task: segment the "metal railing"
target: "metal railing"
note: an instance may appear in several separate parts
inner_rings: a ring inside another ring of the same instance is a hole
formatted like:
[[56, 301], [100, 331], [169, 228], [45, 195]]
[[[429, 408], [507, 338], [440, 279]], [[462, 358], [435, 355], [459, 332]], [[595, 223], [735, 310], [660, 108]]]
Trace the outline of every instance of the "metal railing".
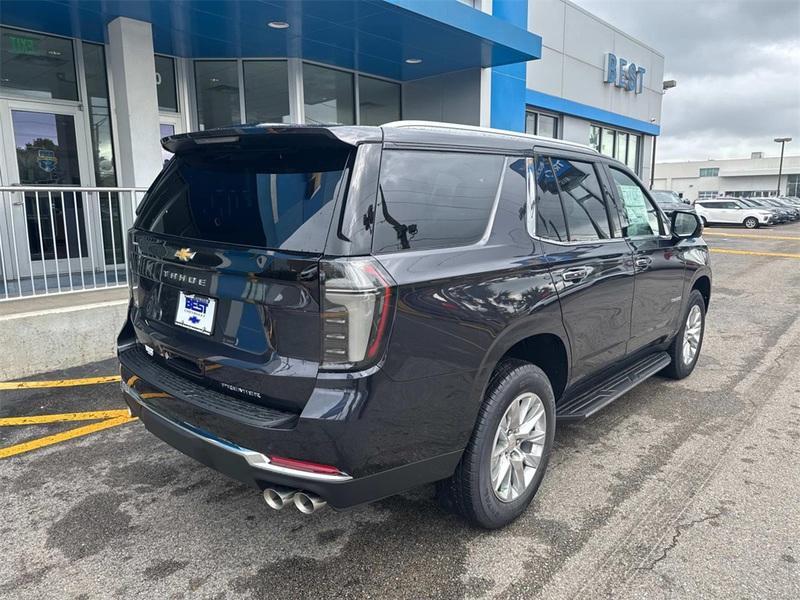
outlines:
[[121, 287], [127, 284], [126, 256], [127, 232], [133, 222], [136, 209], [146, 190], [142, 188], [122, 188], [47, 186], [0, 186], [0, 302], [28, 297]]

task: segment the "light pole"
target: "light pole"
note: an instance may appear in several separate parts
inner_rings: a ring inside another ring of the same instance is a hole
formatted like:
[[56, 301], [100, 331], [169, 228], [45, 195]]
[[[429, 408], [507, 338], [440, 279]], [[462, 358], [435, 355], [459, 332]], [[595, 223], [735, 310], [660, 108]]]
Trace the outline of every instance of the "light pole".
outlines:
[[785, 137], [781, 138], [774, 138], [774, 141], [781, 144], [781, 150], [779, 166], [779, 170], [777, 184], [777, 195], [780, 196], [780, 184], [782, 173], [782, 165], [784, 154], [784, 149], [785, 143], [793, 141], [791, 137]]
[[[652, 189], [654, 182], [655, 164], [656, 150], [656, 146], [657, 136], [653, 136], [653, 143], [651, 161], [651, 172], [650, 189]], [[662, 82], [662, 89], [664, 93], [666, 90], [671, 89], [677, 86], [677, 80], [666, 80]]]

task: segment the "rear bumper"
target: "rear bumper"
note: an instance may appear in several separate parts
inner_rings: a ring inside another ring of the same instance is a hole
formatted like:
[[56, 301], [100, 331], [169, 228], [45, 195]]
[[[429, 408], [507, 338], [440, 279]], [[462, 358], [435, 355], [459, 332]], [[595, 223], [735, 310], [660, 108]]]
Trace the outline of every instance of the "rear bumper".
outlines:
[[[133, 415], [138, 417], [149, 431], [178, 450], [201, 463], [256, 489], [279, 485], [316, 493], [335, 508], [344, 508], [380, 499], [452, 475], [463, 451], [442, 451], [424, 440], [409, 438], [405, 430], [399, 433], [388, 423], [366, 418], [328, 420], [301, 415], [276, 427], [265, 426], [232, 411], [220, 412], [218, 404], [204, 402], [196, 396], [175, 392], [174, 385], [165, 385], [166, 379], [160, 378], [122, 352], [120, 356], [123, 393]], [[270, 462], [269, 455], [312, 461], [335, 466], [344, 473], [338, 475], [308, 472], [275, 465]], [[385, 444], [402, 434], [410, 446], [393, 455], [400, 458], [392, 464], [384, 458], [380, 462], [388, 468], [376, 468], [375, 456], [386, 455], [374, 443], [377, 426], [383, 427]]]

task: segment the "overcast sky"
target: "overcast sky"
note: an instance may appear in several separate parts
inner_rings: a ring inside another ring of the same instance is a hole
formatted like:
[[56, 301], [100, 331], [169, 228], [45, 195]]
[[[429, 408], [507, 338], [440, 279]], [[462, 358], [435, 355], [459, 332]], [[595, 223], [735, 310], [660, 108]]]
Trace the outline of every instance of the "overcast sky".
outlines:
[[664, 54], [665, 58], [665, 79], [677, 79], [678, 85], [663, 96], [661, 133], [657, 148], [657, 161], [716, 158], [749, 157], [752, 151], [762, 151], [769, 155], [778, 155], [780, 146], [771, 140], [776, 137], [793, 137], [794, 141], [786, 146], [786, 154], [800, 155], [800, 0], [572, 0], [594, 14]]

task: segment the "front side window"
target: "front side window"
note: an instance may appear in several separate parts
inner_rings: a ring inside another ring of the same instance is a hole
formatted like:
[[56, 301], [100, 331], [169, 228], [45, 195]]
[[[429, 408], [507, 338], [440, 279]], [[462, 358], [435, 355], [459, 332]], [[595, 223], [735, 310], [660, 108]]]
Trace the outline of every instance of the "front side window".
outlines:
[[661, 231], [658, 211], [648, 198], [642, 187], [626, 173], [612, 167], [610, 171], [623, 207], [623, 235], [630, 237], [651, 236], [659, 235]]
[[333, 204], [348, 158], [348, 152], [327, 149], [323, 152], [316, 152], [310, 147], [301, 151], [223, 151], [179, 156], [172, 161], [158, 184], [149, 192], [137, 226], [154, 233], [250, 247], [312, 252], [323, 251], [331, 218]]
[[610, 238], [610, 227], [604, 199], [597, 175], [591, 163], [559, 158], [551, 158], [551, 165], [556, 178], [567, 225], [569, 241], [584, 241]]
[[502, 168], [505, 160], [503, 156], [449, 152], [385, 150], [382, 160], [373, 248], [375, 253], [463, 246], [473, 244], [480, 240], [486, 230], [496, 195]]
[[558, 187], [553, 169], [550, 162], [549, 158], [540, 156], [535, 159], [533, 176], [535, 181], [535, 209], [536, 219], [535, 232], [538, 237], [564, 242], [568, 241], [564, 213], [558, 191]]
[[241, 117], [237, 62], [232, 60], [221, 61], [195, 61], [195, 80], [197, 96], [197, 108], [199, 129], [203, 130], [241, 124]]
[[56, 99], [78, 101], [78, 89], [72, 40], [30, 32], [4, 28], [0, 29], [0, 90], [40, 100]]

